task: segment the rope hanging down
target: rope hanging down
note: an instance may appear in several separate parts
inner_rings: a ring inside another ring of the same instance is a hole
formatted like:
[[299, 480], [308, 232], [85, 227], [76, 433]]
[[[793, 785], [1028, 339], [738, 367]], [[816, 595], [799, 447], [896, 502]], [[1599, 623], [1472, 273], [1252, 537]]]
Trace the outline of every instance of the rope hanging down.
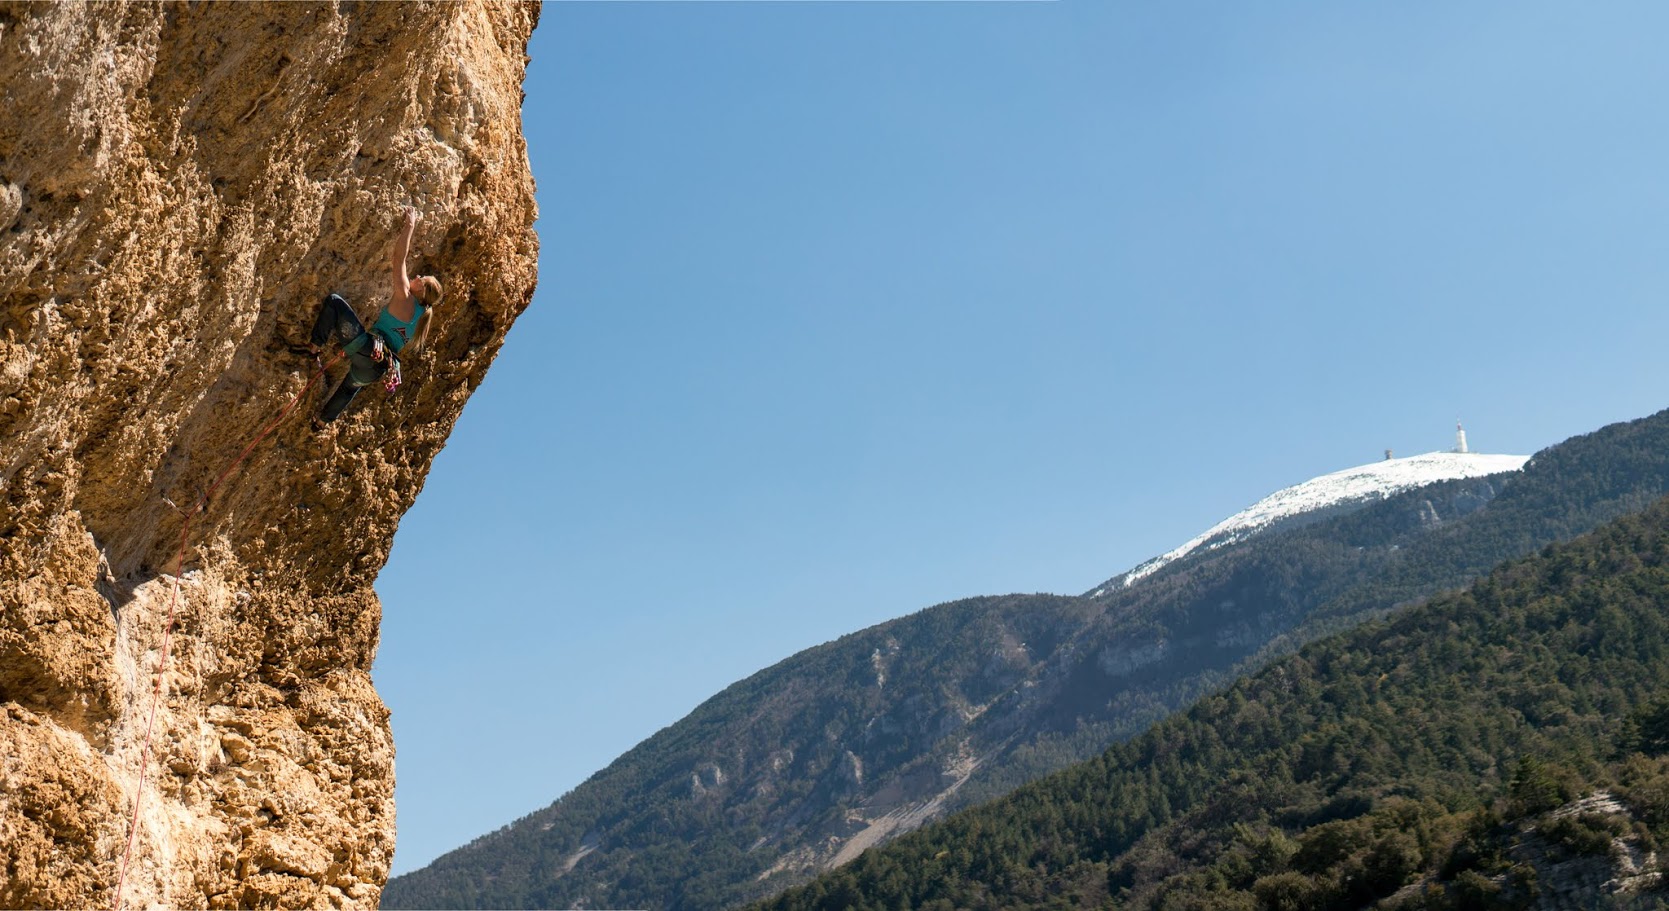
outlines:
[[175, 563], [169, 608], [166, 618], [145, 737], [130, 826], [111, 911], [119, 911], [129, 864], [136, 837], [146, 774], [151, 753], [152, 736], [157, 708], [162, 692], [185, 554], [188, 546], [192, 521], [206, 506], [219, 487], [251, 453], [257, 445], [275, 430], [326, 371], [345, 355], [339, 353], [328, 363], [321, 364], [303, 387], [286, 405], [276, 417], [269, 421], [233, 461], [227, 465], [189, 509], [181, 509], [165, 497], [164, 501], [183, 516], [179, 547]]

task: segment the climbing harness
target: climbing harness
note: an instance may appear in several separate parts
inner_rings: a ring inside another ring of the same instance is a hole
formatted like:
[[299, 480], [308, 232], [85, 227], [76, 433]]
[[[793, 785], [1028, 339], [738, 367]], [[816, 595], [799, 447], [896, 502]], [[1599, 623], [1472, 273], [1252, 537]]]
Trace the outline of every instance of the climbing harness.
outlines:
[[345, 353], [339, 353], [327, 363], [321, 363], [305, 385], [289, 402], [220, 473], [189, 509], [182, 509], [166, 496], [164, 502], [179, 513], [183, 519], [170, 599], [148, 719], [128, 838], [123, 856], [111, 911], [119, 911], [128, 867], [136, 837], [146, 772], [151, 753], [151, 744], [157, 707], [161, 697], [184, 560], [193, 519], [204, 510], [217, 489], [250, 454], [257, 445], [274, 431], [319, 380]]

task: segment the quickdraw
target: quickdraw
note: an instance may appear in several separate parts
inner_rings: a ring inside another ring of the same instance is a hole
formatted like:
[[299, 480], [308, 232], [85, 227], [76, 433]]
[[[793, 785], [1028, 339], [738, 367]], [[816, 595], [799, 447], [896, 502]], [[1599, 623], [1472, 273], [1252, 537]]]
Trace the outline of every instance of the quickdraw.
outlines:
[[393, 394], [403, 381], [399, 358], [392, 346], [386, 344], [380, 336], [373, 332], [368, 334], [372, 350], [370, 355], [373, 361], [381, 362], [386, 358], [389, 363], [383, 375], [383, 387], [386, 394]]
[[390, 364], [384, 375], [383, 386], [386, 394], [393, 394], [402, 382], [402, 378], [400, 362], [398, 356], [390, 356]]

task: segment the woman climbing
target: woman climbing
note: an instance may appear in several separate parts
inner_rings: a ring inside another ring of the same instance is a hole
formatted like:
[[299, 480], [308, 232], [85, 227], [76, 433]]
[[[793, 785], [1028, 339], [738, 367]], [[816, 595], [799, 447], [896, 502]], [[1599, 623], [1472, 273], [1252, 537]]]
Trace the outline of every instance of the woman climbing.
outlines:
[[403, 227], [390, 254], [394, 290], [368, 332], [345, 299], [333, 293], [325, 297], [310, 338], [315, 355], [329, 341], [340, 345], [351, 366], [312, 422], [316, 431], [334, 419], [345, 409], [360, 389], [388, 376], [384, 384], [391, 390], [400, 383], [399, 354], [417, 352], [425, 344], [433, 309], [442, 299], [442, 288], [435, 276], [408, 277], [406, 261], [419, 215], [413, 207], [404, 208]]

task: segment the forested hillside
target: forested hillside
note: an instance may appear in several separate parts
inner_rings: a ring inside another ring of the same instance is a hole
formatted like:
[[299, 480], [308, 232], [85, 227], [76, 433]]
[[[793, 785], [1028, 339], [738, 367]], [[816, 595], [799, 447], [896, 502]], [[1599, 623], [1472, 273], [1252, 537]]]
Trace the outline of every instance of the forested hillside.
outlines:
[[[1311, 645], [1093, 760], [1024, 787], [1009, 797], [917, 831], [763, 907], [786, 909], [1132, 908], [1347, 909], [1381, 901], [1398, 908], [1517, 908], [1558, 900], [1572, 907], [1659, 906], [1669, 902], [1654, 853], [1669, 839], [1669, 501], [1575, 541], [1497, 570], [1471, 588]], [[1596, 855], [1616, 874], [1607, 878], [1563, 874]]]
[[1232, 546], [1187, 557], [1126, 588], [1112, 580], [1083, 598], [1030, 594], [944, 604], [804, 652], [726, 689], [683, 720], [649, 739], [556, 803], [388, 884], [386, 907], [631, 907], [717, 910], [769, 895], [947, 812], [1006, 794], [1020, 785], [1089, 757], [1303, 643], [1476, 578], [1491, 567], [1644, 506], [1669, 491], [1669, 411], [1577, 437], [1541, 452], [1520, 473], [1439, 483], [1305, 525], [1299, 521]]

